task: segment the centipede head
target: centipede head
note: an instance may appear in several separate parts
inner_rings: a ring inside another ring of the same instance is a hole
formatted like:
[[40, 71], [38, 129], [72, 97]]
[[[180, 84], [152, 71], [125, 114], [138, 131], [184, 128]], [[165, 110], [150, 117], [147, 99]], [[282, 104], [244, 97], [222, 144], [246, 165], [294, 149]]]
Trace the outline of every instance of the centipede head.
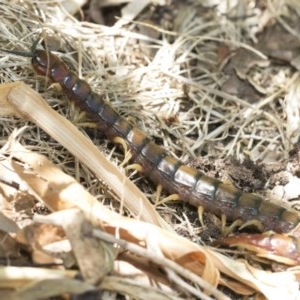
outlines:
[[29, 57], [31, 58], [31, 62], [34, 69], [39, 75], [45, 76], [49, 75], [49, 71], [54, 64], [56, 60], [54, 56], [48, 51], [47, 50], [37, 49], [38, 44], [41, 42], [42, 38], [40, 36], [33, 44], [28, 52], [22, 51], [9, 50], [0, 48], [1, 51], [25, 57]]

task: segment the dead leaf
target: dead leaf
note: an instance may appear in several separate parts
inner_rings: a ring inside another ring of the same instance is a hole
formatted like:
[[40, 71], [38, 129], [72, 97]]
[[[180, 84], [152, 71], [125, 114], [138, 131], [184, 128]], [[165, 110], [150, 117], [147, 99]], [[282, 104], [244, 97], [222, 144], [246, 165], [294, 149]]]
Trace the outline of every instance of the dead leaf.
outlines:
[[[59, 244], [56, 244], [56, 251], [50, 251], [49, 246], [50, 245], [57, 242], [65, 240], [65, 235], [62, 229], [55, 226], [50, 225], [46, 224], [39, 224], [33, 223], [26, 226], [19, 231], [16, 236], [17, 241], [28, 246], [28, 251], [32, 252], [31, 253], [31, 257], [32, 261], [38, 264], [61, 264], [66, 255], [67, 251], [66, 249], [61, 247], [59, 250]], [[59, 253], [63, 253], [63, 257], [60, 257]], [[70, 247], [68, 250], [70, 251]]]
[[239, 48], [234, 55], [232, 55], [228, 63], [224, 66], [223, 72], [227, 75], [228, 79], [222, 84], [222, 91], [223, 91], [229, 94], [234, 95], [242, 99], [247, 99], [251, 104], [261, 98], [261, 94], [264, 92], [262, 88], [256, 85], [248, 78], [248, 74], [251, 68], [255, 66], [265, 67], [269, 65], [268, 59], [263, 55], [257, 52], [242, 48]]
[[[269, 57], [277, 60], [286, 62], [291, 63], [293, 60], [296, 65], [296, 60], [299, 56], [300, 40], [287, 31], [280, 23], [276, 22], [271, 25], [267, 26], [264, 30], [258, 37], [258, 42], [255, 49], [257, 49]], [[287, 24], [297, 32], [300, 32], [298, 17], [293, 20], [286, 20]], [[300, 70], [299, 66], [295, 65], [298, 71]]]
[[104, 277], [112, 271], [117, 251], [113, 245], [87, 235], [92, 229], [91, 223], [89, 223], [81, 212], [77, 210], [65, 210], [48, 216], [48, 218], [52, 220], [56, 218], [55, 222], [61, 225], [66, 233], [67, 237], [70, 242], [75, 257], [80, 269], [82, 275], [85, 281], [89, 283], [96, 284], [100, 282]]

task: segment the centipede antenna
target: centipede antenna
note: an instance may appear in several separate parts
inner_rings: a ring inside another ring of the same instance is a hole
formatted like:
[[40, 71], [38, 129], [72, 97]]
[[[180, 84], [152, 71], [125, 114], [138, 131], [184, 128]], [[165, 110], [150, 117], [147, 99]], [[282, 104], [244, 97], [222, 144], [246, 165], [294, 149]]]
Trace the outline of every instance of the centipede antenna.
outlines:
[[33, 56], [33, 52], [29, 51], [31, 52], [26, 52], [13, 50], [9, 50], [1, 48], [0, 47], [0, 51], [2, 51], [8, 53], [14, 54], [19, 56], [28, 57], [32, 58]]
[[13, 50], [9, 50], [1, 48], [0, 47], [0, 51], [2, 51], [8, 53], [14, 54], [20, 56], [32, 58], [33, 57], [38, 44], [39, 44], [42, 39], [42, 38], [40, 35], [34, 42], [31, 47], [30, 50], [30, 52], [26, 52]]

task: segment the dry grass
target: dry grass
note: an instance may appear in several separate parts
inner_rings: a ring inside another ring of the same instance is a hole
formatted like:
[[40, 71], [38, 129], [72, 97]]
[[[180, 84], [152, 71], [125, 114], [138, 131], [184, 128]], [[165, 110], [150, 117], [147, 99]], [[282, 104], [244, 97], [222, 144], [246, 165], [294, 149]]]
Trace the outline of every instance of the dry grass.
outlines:
[[[56, 45], [62, 57], [77, 72], [89, 82], [94, 89], [102, 94], [126, 117], [130, 115], [141, 128], [157, 139], [173, 154], [184, 161], [207, 153], [212, 157], [224, 157], [232, 155], [241, 160], [248, 155], [254, 161], [263, 160], [269, 151], [275, 151], [279, 159], [285, 158], [292, 145], [288, 142], [287, 129], [284, 120], [285, 116], [284, 97], [288, 92], [296, 77], [287, 69], [282, 71], [282, 77], [276, 83], [276, 69], [267, 71], [275, 78], [269, 82], [268, 93], [253, 105], [246, 101], [220, 91], [220, 87], [225, 78], [220, 69], [217, 54], [218, 47], [224, 43], [233, 50], [243, 46], [253, 52], [259, 52], [245, 43], [259, 30], [259, 15], [243, 22], [234, 22], [214, 10], [210, 9], [205, 13], [198, 7], [188, 6], [178, 12], [174, 21], [174, 32], [154, 27], [163, 36], [156, 39], [134, 32], [134, 24], [123, 30], [78, 21], [70, 16], [67, 22], [65, 16], [58, 6], [50, 6], [40, 12], [36, 7], [36, 14], [43, 16], [41, 24], [36, 15], [31, 16], [28, 12], [33, 10], [30, 3], [21, 10], [3, 6], [4, 20], [1, 31], [1, 47], [11, 50], [28, 51], [40, 33]], [[2, 60], [2, 82], [23, 80], [43, 92], [46, 85], [44, 78], [38, 78], [32, 71], [27, 58], [14, 55], [7, 55]], [[57, 107], [79, 126], [85, 125], [76, 111], [64, 109], [66, 101], [57, 100], [55, 91], [44, 91], [52, 106]], [[251, 0], [245, 13], [251, 15]], [[275, 106], [278, 112], [274, 114]], [[252, 75], [258, 77], [260, 73]]]
[[[10, 1], [0, 0], [0, 48], [27, 52], [39, 35], [45, 38], [49, 48], [53, 48], [68, 65], [91, 85], [94, 90], [100, 93], [124, 116], [131, 119], [173, 155], [186, 162], [203, 155], [213, 159], [233, 156], [241, 161], [248, 157], [255, 162], [266, 162], [283, 161], [299, 137], [299, 105], [287, 101], [286, 95], [297, 93], [296, 87], [299, 81], [297, 72], [288, 64], [281, 66], [272, 65], [265, 68], [255, 67], [248, 76], [257, 86], [263, 86], [265, 92], [255, 103], [230, 95], [220, 89], [227, 78], [222, 71], [226, 61], [220, 61], [220, 46], [225, 45], [233, 52], [241, 47], [263, 58], [267, 58], [251, 44], [268, 20], [275, 20], [288, 26], [276, 12], [281, 10], [288, 15], [287, 4], [295, 10], [300, 10], [297, 1], [279, 4], [275, 1], [262, 1], [261, 9], [252, 1], [239, 1], [245, 5], [226, 7], [221, 4], [214, 7], [205, 8], [191, 0], [189, 5], [174, 0], [174, 9], [161, 15], [161, 23], [144, 24], [150, 14], [147, 10], [140, 14], [137, 22], [132, 22], [121, 28], [109, 27], [80, 21], [67, 13], [61, 4], [48, 1]], [[70, 106], [67, 99], [56, 86], [50, 88], [44, 77], [39, 77], [33, 72], [28, 58], [12, 54], [4, 54], [0, 59], [0, 82], [23, 81], [41, 94], [53, 108], [72, 122], [83, 132], [87, 134], [111, 162], [121, 167], [123, 155], [98, 134], [91, 123], [74, 106]], [[26, 148], [45, 155], [65, 172], [79, 181], [100, 201], [107, 203], [114, 210], [118, 210], [118, 205], [90, 171], [59, 144], [31, 123], [8, 116], [1, 116], [0, 123], [2, 129], [0, 143], [4, 145], [15, 129], [27, 126], [18, 138]], [[199, 229], [190, 223], [185, 216], [177, 215], [174, 219], [180, 220], [180, 224], [173, 227], [196, 240]], [[134, 172], [130, 177], [152, 199], [154, 189], [145, 184], [143, 179]], [[160, 211], [171, 218], [175, 211], [167, 206], [160, 207]], [[289, 117], [291, 109], [294, 113], [293, 118]], [[252, 16], [246, 19], [243, 15]]]

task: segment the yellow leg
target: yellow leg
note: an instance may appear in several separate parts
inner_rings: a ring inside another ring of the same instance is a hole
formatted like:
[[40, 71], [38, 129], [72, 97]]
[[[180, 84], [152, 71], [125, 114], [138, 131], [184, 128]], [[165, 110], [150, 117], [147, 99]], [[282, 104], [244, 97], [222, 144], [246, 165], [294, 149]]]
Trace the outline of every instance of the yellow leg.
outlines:
[[254, 226], [260, 231], [262, 232], [263, 230], [263, 226], [261, 222], [261, 221], [254, 219], [249, 221], [248, 221], [241, 225], [239, 229], [242, 229], [246, 227], [254, 225], [252, 226]]
[[222, 225], [222, 235], [225, 236], [226, 236], [233, 232], [235, 228], [240, 228], [240, 227], [243, 223], [243, 221], [241, 220], [237, 220], [233, 222], [230, 226], [226, 226], [226, 217], [223, 213], [221, 217]]
[[119, 165], [122, 166], [123, 166], [128, 163], [128, 162], [132, 157], [132, 156], [129, 150], [128, 149], [127, 145], [124, 139], [120, 137], [115, 137], [114, 139], [113, 137], [113, 142], [119, 144], [123, 147], [124, 151], [124, 158], [121, 164]]
[[156, 202], [155, 205], [156, 206], [157, 206], [161, 204], [165, 203], [169, 201], [176, 201], [180, 200], [180, 199], [178, 194], [172, 194], [168, 196], [161, 200]]
[[126, 165], [126, 170], [135, 170], [139, 172], [142, 172], [142, 166], [140, 164], [134, 163], [136, 164], [131, 164], [127, 166]]
[[203, 218], [204, 208], [202, 206], [198, 206], [197, 210], [198, 214], [198, 218], [201, 225], [202, 227], [206, 226], [204, 224]]
[[154, 203], [156, 207], [158, 203], [159, 203], [162, 191], [162, 185], [160, 184], [158, 184], [156, 190]]
[[221, 218], [222, 222], [222, 232], [223, 236], [226, 236], [231, 233], [237, 228], [240, 230], [241, 229], [243, 229], [249, 226], [255, 226], [259, 231], [263, 231], [263, 227], [262, 223], [258, 220], [252, 220], [245, 222], [241, 220], [237, 220], [233, 222], [230, 226], [226, 226], [226, 216], [224, 215], [223, 214]]

